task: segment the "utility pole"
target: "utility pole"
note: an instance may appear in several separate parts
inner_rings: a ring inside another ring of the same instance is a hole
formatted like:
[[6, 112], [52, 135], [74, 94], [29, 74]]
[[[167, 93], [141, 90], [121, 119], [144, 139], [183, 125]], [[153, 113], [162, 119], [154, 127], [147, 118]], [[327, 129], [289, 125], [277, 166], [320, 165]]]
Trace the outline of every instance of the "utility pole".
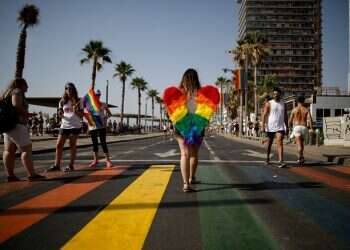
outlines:
[[106, 104], [108, 107], [108, 92], [109, 86], [109, 82], [107, 79], [106, 90]]
[[[245, 67], [244, 82], [243, 80], [244, 84], [245, 100], [245, 128], [247, 128], [248, 116], [248, 105], [247, 107], [248, 101], [248, 55], [246, 51], [245, 60]], [[242, 128], [243, 130], [243, 127]]]

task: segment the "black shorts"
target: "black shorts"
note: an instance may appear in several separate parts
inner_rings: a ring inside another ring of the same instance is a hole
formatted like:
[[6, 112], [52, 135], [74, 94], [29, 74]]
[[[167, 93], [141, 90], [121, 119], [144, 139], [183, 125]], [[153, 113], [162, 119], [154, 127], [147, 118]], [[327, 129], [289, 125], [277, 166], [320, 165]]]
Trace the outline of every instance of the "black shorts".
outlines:
[[270, 138], [274, 138], [276, 133], [278, 133], [282, 135], [282, 138], [285, 134], [285, 131], [283, 130], [279, 130], [281, 131], [271, 132], [267, 132], [267, 137]]
[[60, 128], [59, 131], [59, 135], [65, 136], [78, 135], [80, 134], [81, 130], [81, 128], [76, 128], [66, 129]]

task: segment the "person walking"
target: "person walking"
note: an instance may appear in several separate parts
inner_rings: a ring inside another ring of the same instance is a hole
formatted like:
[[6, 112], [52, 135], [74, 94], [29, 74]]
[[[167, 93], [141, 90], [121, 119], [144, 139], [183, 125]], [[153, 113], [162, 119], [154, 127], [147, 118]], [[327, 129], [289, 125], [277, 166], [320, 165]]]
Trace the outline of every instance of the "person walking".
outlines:
[[78, 137], [81, 131], [81, 121], [83, 114], [83, 108], [82, 103], [78, 96], [78, 93], [74, 84], [69, 81], [65, 86], [64, 94], [59, 102], [59, 107], [58, 114], [61, 119], [61, 124], [57, 141], [56, 146], [56, 152], [55, 161], [54, 165], [47, 170], [48, 172], [53, 171], [57, 171], [61, 169], [61, 162], [63, 150], [64, 145], [67, 138], [69, 138], [70, 148], [70, 161], [68, 166], [64, 170], [65, 172], [74, 170], [74, 164], [76, 156], [76, 146]]
[[293, 127], [293, 129], [290, 138], [293, 139], [294, 137], [297, 145], [298, 157], [297, 163], [300, 165], [304, 163], [304, 140], [308, 135], [309, 134], [308, 127], [310, 127], [310, 131], [313, 132], [313, 123], [311, 115], [309, 111], [305, 106], [305, 97], [300, 95], [297, 99], [297, 107], [296, 107], [292, 110], [291, 115], [289, 121], [289, 125]]
[[198, 153], [203, 140], [205, 128], [209, 123], [211, 116], [215, 111], [220, 99], [220, 95], [217, 88], [212, 86], [208, 86], [201, 88], [201, 86], [197, 72], [193, 69], [187, 69], [183, 75], [179, 88], [174, 87], [170, 87], [165, 90], [163, 100], [170, 118], [175, 128], [175, 137], [178, 143], [181, 154], [180, 166], [183, 183], [183, 192], [190, 192], [195, 190], [190, 186], [199, 182], [196, 179], [196, 173], [198, 162]]
[[21, 181], [14, 173], [15, 161], [15, 155], [17, 148], [21, 150], [21, 162], [26, 169], [28, 174], [28, 180], [32, 181], [45, 179], [45, 177], [36, 173], [34, 169], [32, 157], [32, 144], [27, 127], [28, 118], [33, 115], [27, 111], [29, 106], [25, 96], [28, 89], [28, 85], [25, 79], [20, 78], [12, 81], [9, 86], [4, 92], [0, 99], [12, 104], [16, 111], [18, 116], [17, 123], [14, 128], [3, 133], [4, 139], [3, 161], [7, 174], [7, 182]]
[[270, 164], [270, 157], [271, 149], [273, 142], [275, 136], [276, 138], [279, 164], [278, 167], [281, 168], [287, 167], [283, 159], [283, 139], [284, 135], [288, 135], [288, 119], [284, 102], [281, 99], [282, 94], [280, 89], [276, 87], [273, 90], [273, 100], [267, 101], [264, 107], [263, 115], [262, 120], [262, 130], [267, 132], [267, 153], [266, 164]]
[[92, 167], [96, 167], [98, 163], [98, 136], [105, 156], [106, 167], [109, 168], [114, 167], [110, 159], [109, 153], [106, 141], [106, 134], [107, 128], [106, 130], [107, 119], [112, 115], [106, 104], [100, 102], [100, 98], [101, 94], [100, 90], [96, 90], [96, 94], [93, 89], [90, 89], [88, 94], [83, 98], [83, 104], [85, 111], [84, 116], [88, 122], [89, 133], [92, 141], [93, 149], [93, 159], [89, 166]]

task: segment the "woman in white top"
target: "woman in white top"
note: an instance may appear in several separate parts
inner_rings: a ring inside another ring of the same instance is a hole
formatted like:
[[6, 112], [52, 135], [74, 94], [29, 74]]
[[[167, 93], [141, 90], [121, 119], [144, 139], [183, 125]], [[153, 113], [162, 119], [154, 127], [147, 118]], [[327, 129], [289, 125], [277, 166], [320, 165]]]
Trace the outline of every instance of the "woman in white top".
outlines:
[[72, 83], [67, 83], [65, 86], [65, 91], [62, 98], [59, 103], [59, 109], [58, 113], [61, 119], [61, 124], [57, 141], [56, 146], [56, 151], [55, 164], [46, 171], [53, 171], [60, 170], [61, 161], [63, 149], [66, 139], [69, 138], [70, 140], [70, 162], [68, 166], [63, 171], [70, 171], [74, 170], [74, 163], [76, 156], [76, 148], [77, 140], [78, 136], [81, 131], [81, 124], [83, 113], [83, 108], [81, 100], [78, 98], [78, 94], [75, 85]]

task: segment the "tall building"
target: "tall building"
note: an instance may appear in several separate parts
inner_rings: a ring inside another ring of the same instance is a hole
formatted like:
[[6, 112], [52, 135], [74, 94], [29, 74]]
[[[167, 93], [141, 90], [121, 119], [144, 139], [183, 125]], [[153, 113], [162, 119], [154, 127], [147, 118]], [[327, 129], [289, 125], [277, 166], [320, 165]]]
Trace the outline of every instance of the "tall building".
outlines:
[[267, 45], [270, 49], [270, 54], [258, 68], [257, 77], [260, 78], [267, 74], [277, 74], [280, 83], [280, 87], [285, 91], [285, 96], [303, 93], [310, 96], [316, 88], [321, 86], [322, 82], [322, 52], [321, 41], [322, 37], [321, 30], [321, 0], [239, 0], [236, 2], [240, 5], [239, 14], [239, 39], [243, 39], [248, 32], [257, 32], [265, 34], [268, 41]]

